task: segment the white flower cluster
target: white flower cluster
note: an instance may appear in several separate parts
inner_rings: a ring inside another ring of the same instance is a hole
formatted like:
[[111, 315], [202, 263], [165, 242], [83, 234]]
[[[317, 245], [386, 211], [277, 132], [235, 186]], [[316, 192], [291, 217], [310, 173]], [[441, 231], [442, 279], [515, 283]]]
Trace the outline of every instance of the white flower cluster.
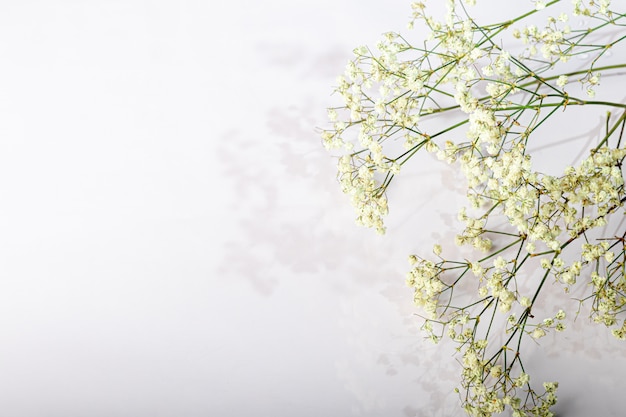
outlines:
[[[427, 314], [422, 328], [435, 343], [445, 336], [456, 342], [463, 353], [462, 383], [466, 393], [464, 408], [472, 416], [490, 416], [510, 407], [514, 416], [551, 416], [549, 409], [556, 401], [556, 383], [544, 383], [545, 394], [536, 395], [524, 370], [520, 353], [507, 346], [521, 346], [524, 337], [540, 340], [551, 331], [565, 331], [565, 312], [561, 309], [552, 317], [534, 318], [533, 307], [548, 277], [562, 283], [566, 292], [583, 280], [591, 288], [592, 318], [612, 328], [615, 337], [626, 340], [626, 320], [619, 328], [618, 317], [626, 309], [625, 236], [596, 239], [612, 215], [623, 209], [626, 198], [622, 167], [626, 150], [622, 143], [626, 111], [615, 120], [609, 113], [605, 137], [589, 153], [586, 159], [554, 176], [535, 171], [527, 143], [537, 136], [535, 130], [557, 110], [581, 105], [626, 108], [625, 104], [577, 99], [564, 90], [576, 79], [592, 98], [603, 71], [621, 71], [626, 64], [597, 68], [597, 59], [626, 38], [621, 36], [598, 46], [587, 41], [588, 34], [624, 25], [625, 14], [612, 13], [608, 0], [573, 0], [573, 15], [591, 16], [592, 28], [571, 29], [568, 14], [550, 17], [544, 29], [530, 24], [517, 29], [532, 12], [498, 24], [478, 26], [458, 0], [446, 0], [447, 12], [442, 22], [426, 14], [426, 5], [414, 1], [412, 26], [419, 22], [431, 30], [426, 41], [414, 44], [399, 34], [387, 33], [374, 52], [359, 46], [335, 89], [344, 105], [328, 110], [332, 128], [321, 133], [325, 147], [339, 152], [338, 175], [343, 192], [350, 196], [359, 224], [385, 233], [384, 217], [389, 212], [386, 190], [405, 164], [422, 149], [451, 164], [458, 164], [466, 179], [469, 208], [462, 208], [457, 218], [465, 225], [454, 241], [459, 245], [470, 245], [484, 254], [478, 259], [446, 260], [439, 244], [432, 249], [438, 260], [431, 261], [412, 254], [406, 284], [413, 289], [415, 304]], [[577, 54], [596, 54], [589, 67], [583, 71], [559, 73], [559, 65]], [[507, 29], [528, 48], [517, 57], [504, 50], [499, 35]], [[431, 131], [429, 120], [452, 112], [455, 121], [437, 131]], [[498, 330], [506, 337], [506, 345], [494, 348], [488, 344]], [[553, 2], [534, 0], [535, 11], [551, 8]], [[475, 292], [456, 291], [461, 280], [475, 287]], [[507, 319], [495, 319], [498, 309]]]
[[[595, 262], [596, 265], [600, 265], [602, 259], [607, 266], [602, 270], [591, 271], [591, 284], [593, 288], [593, 296], [592, 315], [594, 322], [603, 324], [608, 327], [618, 325], [618, 316], [626, 306], [626, 277], [624, 273], [624, 265], [626, 261], [626, 249], [624, 237], [614, 239], [614, 244], [610, 246], [608, 241], [603, 241], [600, 248], [595, 245], [587, 245], [584, 252], [586, 257]], [[622, 326], [612, 329], [613, 336], [620, 340], [626, 340], [626, 320], [622, 320]], [[619, 247], [618, 256], [611, 249]]]
[[610, 18], [612, 14], [613, 14], [609, 8], [610, 4], [610, 0], [591, 0], [587, 2], [580, 0], [573, 0], [574, 7], [573, 12], [574, 15], [593, 16], [602, 15]]
[[[557, 402], [556, 391], [559, 383], [553, 382], [547, 382], [543, 384], [545, 392], [540, 395], [530, 388], [530, 376], [524, 372], [513, 378], [510, 374], [510, 367], [503, 368], [501, 364], [495, 364], [490, 360], [484, 359], [488, 343], [486, 339], [471, 341], [466, 345], [462, 360], [463, 369], [462, 374], [462, 387], [467, 394], [463, 407], [467, 414], [474, 417], [488, 417], [496, 413], [502, 413], [507, 405], [512, 409], [512, 416], [519, 417], [535, 416], [540, 417], [551, 417], [555, 415], [549, 409]], [[521, 390], [525, 391], [522, 396], [517, 393]], [[501, 351], [507, 350], [506, 345]], [[520, 398], [525, 396], [525, 402]]]
[[565, 325], [563, 322], [566, 316], [566, 314], [563, 310], [559, 310], [553, 318], [549, 317], [545, 319], [541, 322], [534, 326], [534, 330], [526, 332], [534, 339], [539, 339], [546, 336], [548, 330], [553, 329], [557, 331], [557, 332], [561, 332], [565, 330]]
[[488, 252], [492, 246], [492, 241], [488, 238], [484, 237], [485, 231], [484, 227], [486, 221], [483, 217], [478, 219], [468, 215], [464, 207], [459, 213], [458, 218], [465, 223], [465, 227], [462, 233], [455, 237], [455, 243], [460, 246], [466, 244], [470, 244], [475, 248], [483, 252]]
[[540, 29], [534, 24], [526, 26], [521, 30], [515, 30], [513, 34], [516, 38], [521, 39], [523, 43], [530, 45], [527, 49], [529, 56], [535, 56], [539, 51], [545, 60], [558, 60], [562, 62], [567, 62], [570, 58], [571, 44], [567, 37], [571, 32], [570, 26], [566, 24], [561, 25], [569, 20], [567, 14], [561, 14], [556, 20], [553, 16], [548, 18], [548, 24], [545, 28]]
[[349, 156], [342, 156], [338, 165], [342, 190], [351, 197], [353, 206], [358, 210], [357, 215], [357, 224], [373, 228], [382, 234], [385, 230], [383, 221], [383, 217], [388, 213], [388, 202], [386, 196], [380, 192], [380, 187], [374, 178], [373, 170], [362, 164], [355, 174]]
[[443, 290], [447, 287], [439, 278], [442, 272], [440, 265], [434, 263], [434, 262], [422, 259], [415, 256], [410, 256], [409, 261], [414, 265], [407, 275], [406, 280], [407, 285], [414, 288], [414, 301], [417, 306], [422, 307], [431, 318], [437, 317], [436, 311], [438, 306], [438, 299]]

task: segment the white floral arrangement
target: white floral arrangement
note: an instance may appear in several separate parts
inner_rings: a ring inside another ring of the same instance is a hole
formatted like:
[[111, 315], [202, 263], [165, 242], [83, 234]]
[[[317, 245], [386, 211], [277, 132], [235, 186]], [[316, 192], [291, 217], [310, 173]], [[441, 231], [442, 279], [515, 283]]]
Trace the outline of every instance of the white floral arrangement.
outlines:
[[[538, 340], [551, 331], [562, 332], [571, 313], [559, 309], [548, 317], [534, 317], [535, 307], [547, 282], [558, 283], [566, 294], [576, 286], [585, 288], [586, 295], [579, 303], [587, 303], [593, 321], [605, 325], [617, 339], [626, 340], [626, 300], [626, 230], [607, 235], [607, 225], [613, 217], [624, 215], [625, 196], [623, 163], [626, 152], [622, 139], [626, 122], [626, 104], [596, 97], [600, 80], [620, 75], [626, 64], [604, 65], [604, 59], [626, 39], [626, 13], [611, 9], [610, 0], [568, 0], [569, 12], [549, 13], [561, 1], [534, 1], [528, 12], [500, 23], [480, 25], [468, 13], [475, 0], [446, 0], [446, 15], [442, 22], [427, 14], [428, 9], [422, 2], [413, 2], [409, 30], [419, 24], [428, 29], [429, 37], [413, 41], [396, 33], [387, 33], [374, 50], [360, 46], [335, 87], [344, 105], [327, 110], [333, 127], [322, 132], [325, 147], [338, 153], [338, 182], [356, 209], [357, 223], [385, 233], [384, 217], [388, 213], [387, 190], [406, 164], [419, 152], [429, 153], [450, 164], [458, 164], [466, 178], [468, 207], [459, 209], [458, 218], [465, 226], [456, 237], [456, 245], [473, 247], [471, 259], [450, 260], [444, 256], [441, 244], [435, 244], [430, 258], [411, 255], [407, 283], [414, 291], [414, 303], [423, 310], [423, 330], [434, 343], [446, 337], [456, 343], [462, 369], [459, 393], [465, 411], [472, 416], [490, 416], [509, 408], [514, 416], [552, 416], [550, 409], [556, 402], [557, 382], [545, 382], [540, 390], [525, 369], [520, 350], [523, 340]], [[606, 122], [597, 142], [585, 150], [586, 157], [557, 176], [534, 170], [528, 145], [538, 129], [556, 114], [580, 106], [606, 109]], [[566, 64], [575, 56], [589, 57], [584, 69], [574, 70]], [[444, 128], [429, 130], [429, 120], [446, 117], [451, 122]], [[538, 14], [548, 16], [543, 28], [527, 22]], [[501, 45], [520, 42], [522, 53], [512, 54]], [[569, 20], [577, 18], [586, 24], [572, 29]]]

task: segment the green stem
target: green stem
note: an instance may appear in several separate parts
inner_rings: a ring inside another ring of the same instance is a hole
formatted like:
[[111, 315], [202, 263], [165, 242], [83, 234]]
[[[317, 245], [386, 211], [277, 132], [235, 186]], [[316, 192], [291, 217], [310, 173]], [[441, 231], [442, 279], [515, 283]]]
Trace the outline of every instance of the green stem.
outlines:
[[626, 110], [625, 110], [617, 121], [607, 133], [600, 143], [598, 144], [594, 150], [596, 151], [602, 147], [608, 140], [608, 139], [615, 131], [622, 122], [626, 120]]

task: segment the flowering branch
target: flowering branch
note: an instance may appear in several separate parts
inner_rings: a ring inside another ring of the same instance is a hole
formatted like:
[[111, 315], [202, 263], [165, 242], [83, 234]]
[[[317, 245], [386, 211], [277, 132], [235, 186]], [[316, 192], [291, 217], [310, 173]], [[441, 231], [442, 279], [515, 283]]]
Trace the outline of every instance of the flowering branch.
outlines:
[[[622, 213], [626, 197], [622, 167], [626, 152], [622, 142], [626, 120], [626, 109], [614, 117], [610, 109], [625, 109], [625, 103], [594, 98], [601, 79], [617, 75], [626, 68], [626, 64], [601, 65], [603, 57], [623, 43], [626, 14], [611, 10], [609, 0], [574, 0], [570, 16], [584, 16], [590, 23], [586, 29], [571, 29], [568, 14], [548, 16], [544, 28], [526, 23], [529, 18], [561, 2], [535, 0], [535, 9], [503, 22], [480, 26], [465, 9], [475, 1], [447, 0], [444, 22], [427, 15], [424, 3], [414, 2], [410, 28], [419, 23], [428, 29], [429, 37], [418, 46], [397, 33], [387, 33], [374, 54], [368, 47], [358, 47], [336, 89], [345, 104], [327, 111], [333, 127], [322, 132], [323, 144], [330, 150], [339, 150], [338, 175], [342, 190], [349, 195], [357, 212], [357, 223], [385, 233], [384, 217], [388, 212], [386, 190], [416, 153], [427, 152], [450, 164], [458, 164], [466, 177], [469, 208], [461, 208], [458, 218], [465, 225], [454, 241], [485, 253], [472, 260], [448, 260], [439, 244], [434, 244], [434, 261], [411, 254], [407, 284], [413, 289], [415, 304], [424, 310], [423, 331], [436, 343], [445, 336], [457, 344], [462, 369], [460, 393], [465, 411], [472, 416], [489, 416], [510, 407], [514, 416], [551, 416], [550, 407], [556, 403], [557, 382], [544, 382], [542, 393], [534, 390], [520, 353], [524, 340], [538, 340], [551, 331], [564, 331], [567, 314], [561, 309], [541, 320], [532, 314], [549, 279], [561, 284], [566, 294], [580, 280], [592, 290], [580, 303], [590, 300], [592, 320], [609, 327], [616, 338], [626, 340], [626, 319], [619, 324], [617, 317], [626, 310], [626, 231], [614, 236], [603, 235], [611, 216]], [[608, 108], [605, 134], [578, 165], [566, 167], [560, 176], [534, 171], [528, 143], [556, 112], [577, 106]], [[514, 56], [501, 46], [507, 33], [525, 46], [523, 52]], [[573, 71], [563, 67], [574, 56], [593, 56], [586, 69]], [[451, 121], [444, 129], [429, 131], [429, 119], [447, 116]], [[574, 96], [574, 82], [579, 84], [586, 98]], [[404, 151], [397, 151], [396, 142], [404, 143]], [[600, 34], [605, 41], [595, 41]]]

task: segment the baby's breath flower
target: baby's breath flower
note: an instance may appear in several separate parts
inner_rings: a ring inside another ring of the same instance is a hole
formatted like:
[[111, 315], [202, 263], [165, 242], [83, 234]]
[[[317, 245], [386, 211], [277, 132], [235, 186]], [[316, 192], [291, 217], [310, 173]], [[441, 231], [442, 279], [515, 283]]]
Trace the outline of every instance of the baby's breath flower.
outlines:
[[514, 382], [516, 387], [521, 387], [529, 383], [530, 378], [529, 375], [523, 372], [515, 379], [515, 381]]
[[[329, 127], [321, 132], [322, 144], [336, 155], [339, 184], [354, 206], [357, 223], [385, 233], [384, 217], [389, 213], [387, 193], [416, 153], [425, 152], [460, 169], [466, 189], [466, 207], [457, 214], [462, 226], [453, 241], [463, 247], [463, 260], [443, 259], [441, 244], [434, 244], [432, 259], [409, 255], [410, 271], [404, 277], [424, 320], [422, 330], [435, 343], [446, 337], [458, 344], [462, 366], [463, 408], [472, 416], [490, 416], [509, 407], [512, 416], [551, 416], [550, 407], [555, 404], [557, 383], [544, 383], [545, 393], [541, 395], [530, 386], [530, 377], [522, 370], [522, 338], [541, 339], [552, 329], [561, 333], [566, 327], [564, 309], [545, 319], [533, 317], [540, 311], [540, 293], [548, 279], [564, 284], [566, 293], [580, 280], [580, 290], [587, 289], [592, 321], [607, 326], [616, 338], [626, 340], [626, 323], [621, 316], [626, 309], [626, 280], [623, 275], [626, 253], [623, 231], [607, 232], [612, 215], [623, 212], [626, 204], [623, 164], [626, 154], [621, 130], [626, 114], [608, 115], [598, 140], [581, 160], [552, 176], [536, 170], [528, 143], [536, 144], [537, 126], [548, 122], [556, 110], [621, 107], [604, 96], [593, 102], [572, 90], [571, 77], [580, 74], [581, 91], [591, 98], [605, 93], [599, 87], [603, 75], [622, 70], [626, 64], [606, 65], [598, 60], [626, 40], [614, 35], [621, 12], [611, 11], [609, 0], [573, 0], [573, 16], [588, 16], [589, 31], [570, 29], [567, 13], [547, 17], [543, 23], [526, 24], [528, 13], [512, 18], [512, 39], [503, 38], [496, 26], [482, 27], [461, 8], [473, 4], [475, 0], [446, 0], [445, 16], [428, 15], [425, 4], [413, 1], [411, 26], [424, 24], [428, 38], [422, 43], [389, 31], [374, 48], [356, 47], [353, 58], [335, 84], [341, 105], [328, 109]], [[562, 66], [573, 57], [586, 57], [580, 73]], [[525, 51], [514, 56], [507, 49], [509, 41], [524, 45]], [[529, 5], [538, 11], [547, 7], [548, 0], [535, 0]], [[450, 115], [442, 128], [437, 128], [437, 117]], [[507, 315], [505, 324], [496, 318], [495, 309]], [[592, 47], [584, 35], [594, 32]]]
[[490, 370], [490, 376], [494, 378], [498, 378], [501, 376], [502, 372], [502, 366], [500, 365], [494, 365]]
[[615, 257], [615, 254], [613, 252], [609, 251], [604, 254], [604, 256], [606, 261], [610, 263], [611, 262], [612, 262]]
[[552, 261], [552, 265], [553, 265], [555, 269], [559, 270], [563, 268], [564, 264], [565, 264], [562, 258], [558, 257], [557, 257]]
[[546, 334], [546, 333], [542, 328], [538, 327], [536, 327], [531, 334], [531, 335], [534, 339], [538, 339], [545, 336]]
[[506, 268], [507, 262], [502, 256], [498, 256], [494, 261], [494, 267], [499, 270], [503, 270]]

